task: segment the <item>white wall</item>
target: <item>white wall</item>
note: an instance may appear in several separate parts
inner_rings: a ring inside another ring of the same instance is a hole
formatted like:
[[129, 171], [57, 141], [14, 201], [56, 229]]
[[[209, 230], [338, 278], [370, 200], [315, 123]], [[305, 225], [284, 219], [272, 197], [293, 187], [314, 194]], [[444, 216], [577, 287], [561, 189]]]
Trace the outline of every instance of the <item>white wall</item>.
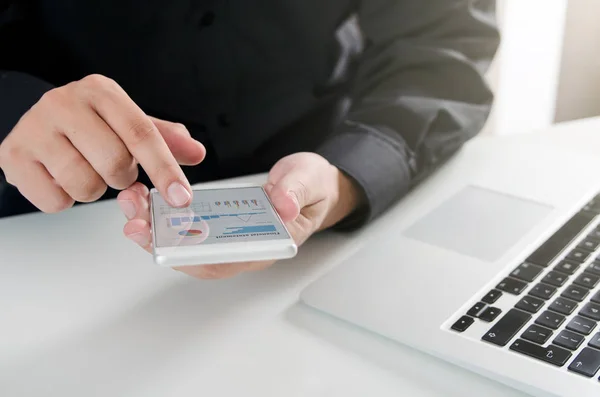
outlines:
[[563, 54], [559, 79], [559, 84], [555, 118], [557, 122], [600, 115], [600, 25], [597, 21], [600, 11], [600, 1], [592, 0], [569, 0], [563, 47]]
[[498, 134], [510, 134], [540, 129], [550, 126], [554, 120], [560, 68], [567, 0], [498, 0], [499, 13], [498, 18], [502, 35], [502, 42], [493, 67], [490, 71], [489, 76], [496, 95], [496, 101], [489, 120], [484, 132]]

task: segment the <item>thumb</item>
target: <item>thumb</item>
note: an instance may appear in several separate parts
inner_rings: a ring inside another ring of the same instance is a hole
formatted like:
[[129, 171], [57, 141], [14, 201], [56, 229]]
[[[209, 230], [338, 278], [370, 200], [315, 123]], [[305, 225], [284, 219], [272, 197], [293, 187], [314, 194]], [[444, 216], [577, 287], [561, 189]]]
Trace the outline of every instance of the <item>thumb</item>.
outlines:
[[159, 131], [178, 163], [182, 165], [195, 165], [200, 163], [205, 158], [206, 152], [204, 145], [192, 138], [188, 130], [184, 125], [163, 120], [151, 117], [151, 119]]
[[275, 183], [270, 181], [267, 183], [266, 190], [269, 195], [274, 206], [284, 222], [290, 222], [296, 219], [303, 208], [315, 203], [314, 196], [315, 183], [316, 178], [310, 175], [310, 172], [304, 170], [299, 167], [295, 167], [285, 174]]

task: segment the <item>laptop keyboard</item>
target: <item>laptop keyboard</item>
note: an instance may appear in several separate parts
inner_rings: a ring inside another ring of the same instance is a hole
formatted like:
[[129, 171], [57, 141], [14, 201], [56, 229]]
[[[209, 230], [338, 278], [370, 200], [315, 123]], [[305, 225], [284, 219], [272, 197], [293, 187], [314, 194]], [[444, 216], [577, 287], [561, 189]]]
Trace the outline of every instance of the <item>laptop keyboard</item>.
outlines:
[[[508, 346], [509, 351], [531, 357], [547, 364], [565, 368], [569, 371], [590, 378], [600, 376], [600, 224], [590, 231], [591, 224], [597, 224], [597, 218], [600, 214], [600, 194], [586, 205], [540, 246], [522, 263], [514, 269], [452, 325], [451, 329], [459, 333], [464, 332], [477, 322], [490, 323], [481, 340], [499, 347]], [[494, 305], [504, 295], [513, 296], [517, 302], [504, 312]]]

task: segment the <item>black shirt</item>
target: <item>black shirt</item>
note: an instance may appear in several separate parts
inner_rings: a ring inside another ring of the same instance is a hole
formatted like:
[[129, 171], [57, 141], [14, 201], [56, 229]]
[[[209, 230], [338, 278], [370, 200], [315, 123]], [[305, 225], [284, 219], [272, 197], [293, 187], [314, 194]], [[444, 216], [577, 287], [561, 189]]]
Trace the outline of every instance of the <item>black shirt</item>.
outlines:
[[195, 1], [173, 0], [0, 0], [0, 140], [7, 135], [23, 113], [46, 91], [95, 72], [115, 79], [147, 114], [185, 124], [194, 136], [209, 146], [206, 165], [186, 170], [191, 182], [264, 171], [281, 157], [297, 151], [316, 151], [356, 180], [366, 194], [368, 205], [363, 221], [379, 214], [480, 130], [490, 110], [492, 95], [482, 77], [499, 43], [494, 19], [495, 1], [443, 0], [203, 0]]

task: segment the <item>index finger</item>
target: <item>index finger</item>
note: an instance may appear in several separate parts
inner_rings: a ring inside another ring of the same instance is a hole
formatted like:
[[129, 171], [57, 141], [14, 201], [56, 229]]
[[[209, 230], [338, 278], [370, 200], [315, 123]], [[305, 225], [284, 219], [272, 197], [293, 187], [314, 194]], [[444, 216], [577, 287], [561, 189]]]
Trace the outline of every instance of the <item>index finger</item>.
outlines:
[[191, 187], [180, 166], [153, 122], [116, 82], [101, 76], [90, 76], [85, 83], [91, 86], [90, 105], [121, 139], [131, 154], [144, 169], [154, 185], [169, 204], [175, 207], [184, 207], [190, 203], [192, 195]]

